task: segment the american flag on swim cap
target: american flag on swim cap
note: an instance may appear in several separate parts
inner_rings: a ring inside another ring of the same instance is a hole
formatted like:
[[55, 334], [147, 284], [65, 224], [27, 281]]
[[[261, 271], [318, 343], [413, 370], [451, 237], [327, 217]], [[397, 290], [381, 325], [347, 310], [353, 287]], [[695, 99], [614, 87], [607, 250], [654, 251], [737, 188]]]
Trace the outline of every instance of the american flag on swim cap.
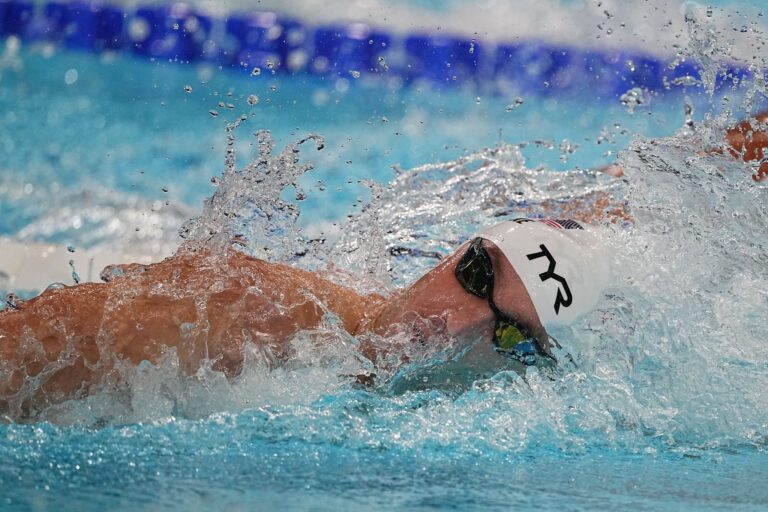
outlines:
[[574, 220], [566, 219], [541, 219], [538, 221], [544, 223], [552, 227], [558, 229], [583, 229], [581, 225]]
[[578, 222], [570, 219], [536, 219], [522, 218], [518, 218], [512, 220], [520, 225], [527, 222], [540, 222], [545, 224], [556, 229], [584, 229]]

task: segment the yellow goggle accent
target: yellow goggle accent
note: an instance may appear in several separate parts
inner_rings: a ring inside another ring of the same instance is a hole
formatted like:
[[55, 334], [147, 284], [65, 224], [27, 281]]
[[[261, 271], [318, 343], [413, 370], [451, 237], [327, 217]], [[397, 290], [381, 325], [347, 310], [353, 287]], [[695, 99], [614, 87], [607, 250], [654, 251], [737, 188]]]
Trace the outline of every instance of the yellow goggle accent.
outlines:
[[517, 326], [499, 319], [495, 329], [495, 336], [494, 340], [497, 347], [503, 350], [510, 350], [514, 348], [519, 344], [529, 339]]

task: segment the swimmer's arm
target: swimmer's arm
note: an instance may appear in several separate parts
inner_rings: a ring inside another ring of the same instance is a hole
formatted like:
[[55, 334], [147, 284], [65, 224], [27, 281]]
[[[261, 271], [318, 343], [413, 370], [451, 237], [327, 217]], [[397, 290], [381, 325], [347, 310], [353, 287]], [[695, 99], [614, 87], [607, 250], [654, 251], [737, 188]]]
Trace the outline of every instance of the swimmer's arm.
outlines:
[[[585, 198], [564, 203], [542, 204], [546, 215], [572, 219], [590, 224], [608, 220], [613, 223], [625, 221], [632, 222], [632, 218], [625, 204], [617, 201], [606, 193], [601, 192]], [[742, 121], [727, 131], [725, 141], [728, 145], [727, 151], [734, 158], [746, 162], [765, 159], [768, 154], [766, 150], [768, 146], [768, 132], [765, 127], [768, 122], [768, 111], [756, 115], [754, 118]], [[618, 163], [602, 167], [597, 170], [618, 178], [623, 176], [623, 169]], [[768, 160], [761, 163], [758, 172], [752, 177], [756, 181], [762, 181], [768, 178]], [[722, 148], [712, 148], [704, 151], [704, 154], [723, 153]]]
[[[768, 111], [756, 115], [753, 119], [746, 120], [739, 123], [727, 131], [726, 136], [726, 140], [730, 147], [727, 151], [735, 158], [746, 162], [762, 160], [767, 156], [765, 151], [768, 146], [768, 131], [766, 131], [766, 124], [768, 124]], [[762, 181], [768, 178], [768, 161], [763, 161], [760, 165], [758, 172], [752, 177], [756, 181]], [[719, 150], [715, 149], [710, 152], [722, 152]]]
[[[733, 158], [746, 162], [760, 160], [768, 156], [765, 151], [768, 147], [768, 132], [765, 125], [768, 124], [768, 111], [758, 114], [753, 118], [745, 120], [726, 131], [725, 142], [730, 146], [726, 149]], [[615, 177], [623, 177], [623, 168], [618, 164], [614, 163], [600, 168], [597, 170]], [[758, 182], [768, 178], [768, 162], [762, 162], [757, 173], [753, 178]], [[723, 153], [723, 148], [710, 148], [700, 153], [702, 155]]]
[[144, 360], [155, 362], [170, 348], [179, 348], [179, 359], [182, 366], [192, 366], [202, 356], [194, 351], [200, 347], [196, 339], [191, 340], [190, 350], [182, 350], [180, 328], [182, 324], [195, 322], [197, 310], [194, 296], [179, 287], [169, 286], [165, 277], [176, 272], [181, 276], [195, 270], [187, 261], [167, 261], [157, 264], [131, 267], [142, 270], [140, 276], [127, 276], [108, 283], [86, 283], [69, 287], [48, 290], [28, 301], [18, 301], [15, 307], [0, 311], [0, 411], [15, 402], [19, 407], [41, 406], [86, 394], [94, 383], [102, 382], [120, 360], [136, 364]]
[[[182, 371], [194, 373], [203, 359], [215, 361], [214, 368], [232, 376], [240, 370], [246, 340], [262, 347], [279, 360], [287, 356], [290, 346], [286, 342], [296, 331], [317, 328], [326, 311], [337, 314], [345, 329], [352, 334], [364, 323], [365, 315], [376, 311], [382, 297], [364, 296], [315, 274], [283, 265], [266, 263], [236, 252], [224, 257], [175, 256], [157, 264], [125, 266], [128, 274], [106, 283], [89, 283], [48, 291], [11, 309], [0, 310], [0, 411], [4, 400], [16, 394], [26, 386], [37, 390], [32, 402], [55, 402], [87, 391], [92, 383], [101, 381], [118, 359], [135, 365], [145, 360], [155, 363], [170, 349], [176, 349]], [[364, 344], [361, 348], [365, 356], [374, 359], [377, 351]]]

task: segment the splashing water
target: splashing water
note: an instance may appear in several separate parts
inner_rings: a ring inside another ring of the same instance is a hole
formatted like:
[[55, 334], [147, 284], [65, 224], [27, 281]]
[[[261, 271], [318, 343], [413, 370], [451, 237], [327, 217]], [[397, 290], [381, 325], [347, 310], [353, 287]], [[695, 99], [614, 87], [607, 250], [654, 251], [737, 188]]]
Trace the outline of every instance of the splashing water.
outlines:
[[629, 113], [634, 113], [637, 108], [648, 106], [651, 102], [651, 96], [648, 91], [637, 87], [629, 90], [625, 93], [621, 95], [620, 100], [621, 103]]
[[279, 155], [273, 157], [274, 141], [270, 133], [264, 130], [254, 133], [258, 143], [259, 156], [239, 172], [236, 168], [234, 130], [247, 118], [243, 116], [227, 127], [227, 141], [225, 169], [216, 191], [205, 203], [202, 214], [183, 226], [179, 234], [185, 241], [181, 251], [194, 251], [204, 247], [214, 252], [238, 241], [254, 255], [272, 261], [289, 261], [307, 254], [311, 243], [301, 237], [296, 223], [300, 210], [294, 202], [283, 200], [280, 195], [287, 186], [293, 187], [296, 201], [301, 201], [306, 197], [297, 181], [300, 176], [313, 168], [313, 164], [300, 164], [299, 159], [299, 146], [310, 140], [314, 141], [319, 151], [325, 146], [322, 137], [312, 134], [301, 140], [285, 147]]
[[[620, 181], [592, 171], [555, 172], [527, 169], [519, 147], [502, 144], [453, 161], [402, 171], [386, 188], [367, 182], [373, 200], [342, 228], [338, 243], [320, 249], [304, 238], [296, 223], [300, 210], [297, 204], [280, 198], [289, 187], [298, 202], [303, 194], [296, 180], [312, 166], [299, 160], [300, 144], [312, 139], [320, 149], [323, 141], [315, 135], [291, 145], [273, 157], [274, 144], [268, 132], [257, 132], [259, 156], [237, 172], [231, 126], [224, 174], [200, 217], [184, 227], [184, 252], [235, 244], [262, 258], [315, 268], [332, 262], [347, 272], [345, 282], [365, 291], [387, 291], [416, 279], [481, 227], [518, 216], [569, 216], [575, 203], [587, 211], [605, 194], [631, 206], [632, 226], [605, 224], [605, 234], [614, 255], [615, 276], [609, 294], [598, 310], [575, 325], [552, 333], [575, 354], [577, 369], [552, 382], [532, 371], [524, 379], [506, 370], [470, 375], [462, 385], [440, 386], [440, 375], [458, 357], [453, 348], [417, 354], [406, 340], [390, 339], [379, 342], [398, 346], [412, 358], [411, 366], [377, 369], [386, 381], [378, 390], [357, 391], [344, 376], [372, 370], [358, 354], [355, 341], [330, 316], [318, 331], [333, 342], [321, 346], [310, 341], [318, 332], [298, 334], [293, 341], [295, 360], [273, 369], [258, 351], [247, 353], [244, 373], [232, 381], [205, 365], [192, 377], [180, 377], [178, 360], [172, 352], [156, 364], [121, 368], [124, 386], [43, 410], [41, 419], [90, 425], [150, 420], [170, 416], [197, 418], [223, 411], [262, 410], [277, 416], [291, 439], [303, 436], [362, 447], [372, 444], [392, 449], [423, 448], [439, 437], [462, 452], [526, 450], [532, 445], [579, 451], [595, 443], [624, 446], [632, 450], [696, 450], [726, 445], [764, 446], [768, 411], [760, 397], [768, 382], [765, 310], [768, 300], [764, 285], [767, 266], [766, 188], [745, 178], [745, 165], [721, 156], [696, 156], [700, 135], [681, 135], [663, 140], [637, 140], [618, 159], [629, 179]], [[360, 427], [348, 432], [339, 419], [356, 407], [376, 408], [375, 417], [354, 416]]]
[[[272, 442], [291, 440], [398, 451], [451, 447], [451, 454], [492, 456], [543, 448], [579, 452], [598, 446], [621, 447], [633, 452], [679, 451], [687, 454], [720, 447], [765, 449], [768, 432], [768, 407], [762, 397], [768, 386], [768, 292], [768, 232], [766, 186], [751, 182], [749, 166], [722, 156], [698, 156], [699, 149], [722, 144], [722, 130], [733, 118], [732, 108], [721, 115], [664, 140], [637, 139], [618, 158], [627, 178], [621, 181], [593, 171], [554, 172], [527, 167], [519, 145], [500, 144], [452, 161], [401, 171], [387, 187], [365, 182], [372, 199], [340, 229], [341, 238], [333, 245], [307, 239], [296, 224], [305, 194], [297, 181], [313, 167], [298, 158], [308, 140], [322, 150], [323, 140], [314, 134], [276, 153], [270, 132], [257, 131], [258, 158], [237, 171], [233, 137], [242, 120], [228, 126], [225, 171], [201, 215], [183, 227], [181, 252], [237, 246], [253, 256], [322, 271], [362, 292], [387, 292], [414, 281], [480, 228], [515, 217], [564, 217], [594, 209], [602, 196], [630, 209], [632, 223], [603, 224], [604, 235], [613, 253], [614, 275], [609, 293], [596, 311], [570, 327], [552, 332], [575, 356], [576, 368], [553, 382], [532, 370], [523, 378], [503, 367], [471, 375], [457, 386], [442, 386], [439, 373], [462, 356], [451, 345], [444, 351], [422, 351], [400, 338], [379, 341], [400, 346], [413, 362], [408, 366], [382, 361], [383, 386], [363, 390], [346, 377], [372, 370], [371, 363], [359, 357], [356, 341], [330, 315], [316, 331], [299, 333], [292, 341], [294, 359], [282, 366], [272, 367], [260, 352], [248, 349], [243, 373], [230, 381], [206, 364], [192, 377], [182, 376], [174, 352], [155, 364], [116, 368], [123, 377], [123, 385], [46, 409], [39, 418], [58, 422], [98, 425], [182, 417], [234, 421], [225, 412], [255, 424], [259, 436]], [[729, 50], [694, 12], [687, 18], [693, 43], [688, 51], [702, 64], [701, 82], [712, 98], [722, 72], [717, 63]], [[740, 110], [750, 111], [766, 93], [759, 64], [752, 62], [753, 78], [733, 86], [744, 97]]]

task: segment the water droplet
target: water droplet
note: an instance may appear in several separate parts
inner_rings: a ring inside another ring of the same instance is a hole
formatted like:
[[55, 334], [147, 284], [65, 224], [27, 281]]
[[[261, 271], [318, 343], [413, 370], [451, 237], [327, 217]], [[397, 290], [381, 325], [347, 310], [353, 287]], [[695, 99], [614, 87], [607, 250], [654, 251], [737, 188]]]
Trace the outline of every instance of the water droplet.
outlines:
[[636, 108], [648, 106], [651, 102], [651, 97], [648, 91], [638, 87], [635, 87], [623, 94], [620, 98], [620, 102], [630, 114], [633, 114]]
[[165, 187], [162, 187], [162, 191], [166, 193], [170, 190], [169, 189], [167, 186], [163, 186]]
[[355, 70], [350, 70], [349, 72], [352, 77], [356, 79], [359, 78], [360, 78], [361, 74], [359, 71]]
[[11, 293], [6, 296], [5, 303], [5, 307], [9, 309], [21, 309], [24, 302], [23, 300], [19, 298], [16, 294]]
[[66, 71], [64, 76], [64, 80], [67, 85], [71, 85], [75, 83], [78, 79], [78, 73], [77, 69], [71, 68]]
[[217, 117], [219, 115], [217, 111], [212, 109], [210, 111], [209, 109], [209, 114], [213, 117]]
[[74, 253], [75, 251], [75, 247], [73, 245], [69, 245], [68, 244], [67, 249], [70, 253]]
[[275, 91], [277, 90], [277, 86], [273, 84], [269, 86], [271, 91]]
[[259, 97], [256, 95], [251, 94], [253, 95], [249, 95], [247, 99], [248, 104], [252, 106], [258, 104], [259, 100]]
[[73, 280], [75, 284], [79, 284], [80, 282], [80, 278], [77, 272], [76, 271], [74, 264], [74, 260], [69, 260], [69, 266], [70, 266], [72, 270], [72, 274], [71, 275]]
[[518, 96], [515, 99], [512, 103], [506, 106], [505, 111], [510, 112], [520, 107], [524, 102], [522, 98]]
[[256, 67], [252, 69], [251, 76], [259, 76], [261, 73], [261, 69], [258, 67]]
[[185, 85], [184, 87], [184, 91], [188, 93], [191, 93], [193, 89], [192, 88], [190, 85]]
[[686, 76], [676, 78], [672, 80], [673, 85], [691, 86], [700, 82], [695, 77], [686, 75]]

